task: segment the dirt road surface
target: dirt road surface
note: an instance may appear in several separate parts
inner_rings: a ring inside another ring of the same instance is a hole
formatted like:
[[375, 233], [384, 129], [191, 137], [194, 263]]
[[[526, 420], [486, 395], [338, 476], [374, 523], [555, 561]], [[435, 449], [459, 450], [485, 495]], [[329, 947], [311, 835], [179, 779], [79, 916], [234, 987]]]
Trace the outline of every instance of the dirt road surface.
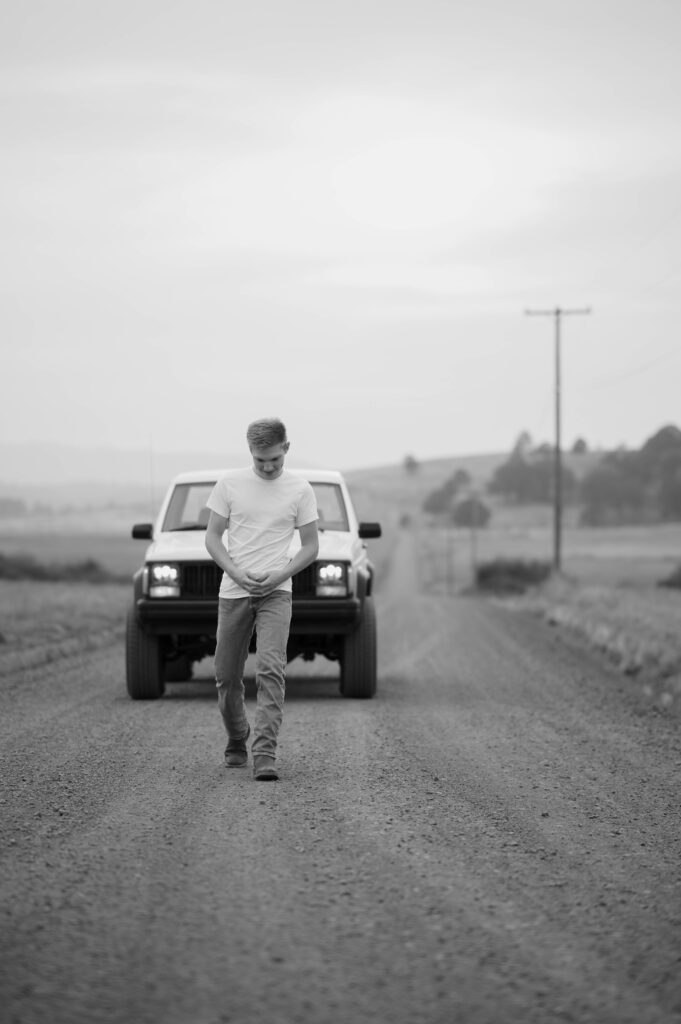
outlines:
[[478, 1022], [664, 1024], [681, 1020], [681, 849], [679, 819], [681, 744], [678, 715], [656, 713], [632, 685], [540, 622], [474, 598], [430, 594], [421, 576], [411, 534], [404, 532], [379, 598], [380, 694], [369, 702], [343, 700], [332, 665], [290, 665], [279, 783], [255, 783], [249, 771], [222, 768], [223, 739], [211, 680], [173, 686], [160, 702], [133, 703], [126, 697], [121, 639], [84, 654], [68, 649], [46, 665], [12, 671], [0, 679], [2, 752], [0, 1019], [9, 1022], [131, 1022], [135, 1024], [335, 1024], [339, 1022]]

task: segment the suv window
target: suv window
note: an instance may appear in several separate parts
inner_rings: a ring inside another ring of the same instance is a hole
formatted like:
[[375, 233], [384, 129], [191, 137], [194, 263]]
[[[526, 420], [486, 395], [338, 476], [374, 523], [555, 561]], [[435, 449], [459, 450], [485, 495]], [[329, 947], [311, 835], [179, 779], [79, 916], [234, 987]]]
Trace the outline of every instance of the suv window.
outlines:
[[347, 532], [349, 528], [346, 507], [340, 486], [332, 483], [323, 483], [311, 481], [317, 502], [319, 517], [319, 528]]
[[[205, 529], [208, 523], [209, 513], [206, 503], [214, 486], [214, 481], [194, 483], [178, 484], [173, 489], [162, 527], [163, 532], [198, 530]], [[346, 508], [341, 488], [338, 484], [322, 482], [311, 482], [316, 497], [319, 515], [319, 528], [323, 529], [347, 532], [349, 528]]]
[[162, 531], [197, 530], [206, 528], [209, 516], [209, 511], [206, 507], [206, 503], [214, 486], [214, 481], [207, 482], [179, 484], [174, 487], [162, 527]]

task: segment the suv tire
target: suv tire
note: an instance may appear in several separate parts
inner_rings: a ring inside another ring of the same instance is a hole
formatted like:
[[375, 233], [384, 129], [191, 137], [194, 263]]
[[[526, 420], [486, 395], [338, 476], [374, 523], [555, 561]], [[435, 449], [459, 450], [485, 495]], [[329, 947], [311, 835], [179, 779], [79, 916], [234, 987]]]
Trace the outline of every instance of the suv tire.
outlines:
[[164, 664], [161, 652], [161, 645], [159, 636], [150, 635], [141, 630], [137, 621], [135, 607], [131, 606], [128, 611], [126, 625], [126, 676], [127, 692], [132, 699], [152, 700], [160, 698], [164, 691]]
[[363, 604], [362, 616], [358, 628], [344, 638], [341, 660], [341, 693], [347, 698], [371, 699], [375, 694], [377, 686], [376, 614], [372, 597], [366, 597]]

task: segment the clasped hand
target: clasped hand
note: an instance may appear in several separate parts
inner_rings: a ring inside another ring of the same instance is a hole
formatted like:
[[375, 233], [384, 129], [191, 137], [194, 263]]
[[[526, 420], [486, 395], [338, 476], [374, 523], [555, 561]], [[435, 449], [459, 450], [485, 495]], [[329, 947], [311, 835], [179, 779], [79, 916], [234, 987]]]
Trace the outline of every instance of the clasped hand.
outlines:
[[241, 585], [251, 596], [258, 597], [264, 596], [273, 591], [277, 586], [281, 582], [276, 572], [264, 573], [260, 573], [246, 572], [240, 582]]

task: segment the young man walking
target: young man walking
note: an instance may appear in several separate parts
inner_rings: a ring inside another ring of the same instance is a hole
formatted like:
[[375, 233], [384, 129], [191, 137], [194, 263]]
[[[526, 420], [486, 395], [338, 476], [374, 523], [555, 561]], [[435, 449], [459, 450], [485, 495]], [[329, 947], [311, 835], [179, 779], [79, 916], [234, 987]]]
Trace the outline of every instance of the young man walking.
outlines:
[[[283, 715], [286, 656], [292, 606], [292, 576], [314, 561], [318, 552], [317, 510], [314, 492], [309, 482], [283, 468], [289, 445], [284, 424], [278, 419], [258, 419], [249, 425], [246, 436], [253, 463], [248, 468], [230, 471], [216, 483], [207, 503], [210, 513], [205, 542], [208, 552], [224, 573], [220, 588], [215, 666], [219, 708], [228, 736], [224, 762], [230, 767], [244, 767], [248, 760], [247, 741], [251, 732], [245, 710], [243, 672], [254, 628], [256, 632], [256, 674], [257, 700], [252, 747], [254, 778], [263, 781], [279, 779], [275, 763], [278, 734]], [[288, 553], [295, 529], [299, 529], [301, 548], [290, 560]], [[226, 530], [229, 547], [222, 541]]]

